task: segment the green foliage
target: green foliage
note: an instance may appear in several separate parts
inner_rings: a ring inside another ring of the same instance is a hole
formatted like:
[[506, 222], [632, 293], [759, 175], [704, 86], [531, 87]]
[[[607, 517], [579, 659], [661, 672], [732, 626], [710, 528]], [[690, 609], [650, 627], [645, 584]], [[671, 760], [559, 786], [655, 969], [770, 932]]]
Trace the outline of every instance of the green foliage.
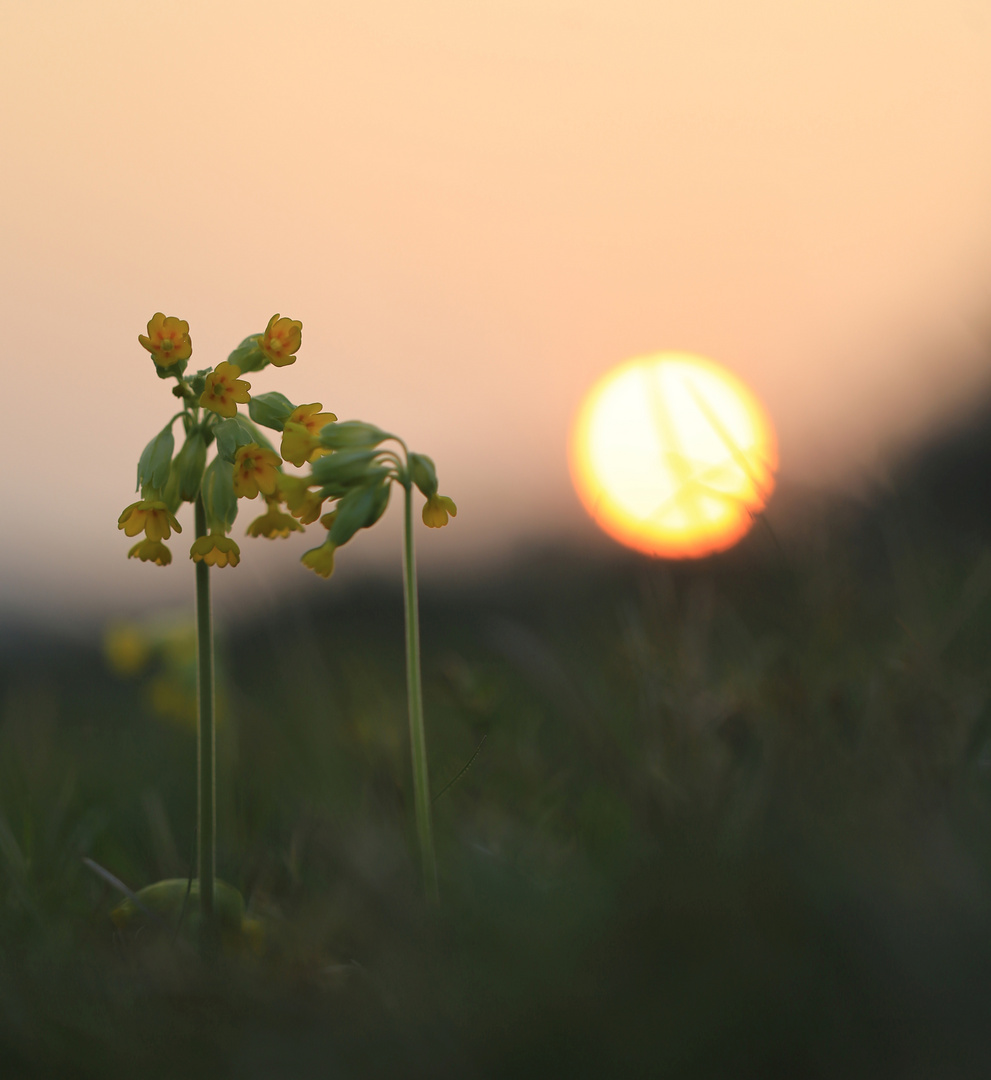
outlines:
[[[184, 877], [159, 881], [138, 890], [134, 898], [126, 897], [112, 912], [113, 922], [120, 928], [135, 929], [160, 922], [170, 929], [174, 929], [187, 919], [196, 920], [199, 915], [199, 882]], [[245, 903], [239, 891], [225, 882], [217, 880], [215, 884], [215, 904], [218, 920], [223, 927], [239, 930], [245, 917]]]
[[209, 977], [181, 934], [115, 931], [109, 915], [123, 898], [80, 863], [85, 854], [133, 887], [162, 878], [187, 882], [195, 841], [194, 735], [153, 712], [156, 667], [118, 682], [89, 646], [8, 639], [0, 655], [0, 1060], [5, 1076], [296, 1076], [351, 1075], [614, 1076], [669, 1076], [964, 1077], [988, 1075], [984, 978], [991, 961], [991, 671], [991, 593], [982, 549], [939, 534], [925, 543], [899, 517], [868, 533], [819, 530], [809, 548], [774, 549], [758, 532], [739, 553], [679, 567], [632, 557], [607, 566], [557, 553], [504, 578], [424, 596], [421, 627], [433, 791], [468, 769], [435, 803], [442, 907], [428, 912], [419, 891], [411, 833], [401, 606], [394, 586], [299, 597], [259, 618], [231, 617], [218, 644], [230, 712], [218, 731], [220, 870], [264, 928], [264, 951], [232, 953]]

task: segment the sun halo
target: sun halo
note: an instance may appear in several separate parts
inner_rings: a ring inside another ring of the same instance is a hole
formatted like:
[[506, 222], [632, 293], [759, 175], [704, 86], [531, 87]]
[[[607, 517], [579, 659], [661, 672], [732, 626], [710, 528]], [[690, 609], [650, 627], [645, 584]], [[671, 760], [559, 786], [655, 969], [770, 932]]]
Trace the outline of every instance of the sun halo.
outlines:
[[582, 503], [604, 531], [626, 545], [655, 556], [692, 559], [725, 550], [745, 535], [772, 492], [778, 460], [773, 424], [757, 399], [735, 375], [709, 360], [686, 353], [663, 353], [631, 360], [610, 371], [591, 388], [580, 407], [572, 429], [569, 452], [572, 477]]

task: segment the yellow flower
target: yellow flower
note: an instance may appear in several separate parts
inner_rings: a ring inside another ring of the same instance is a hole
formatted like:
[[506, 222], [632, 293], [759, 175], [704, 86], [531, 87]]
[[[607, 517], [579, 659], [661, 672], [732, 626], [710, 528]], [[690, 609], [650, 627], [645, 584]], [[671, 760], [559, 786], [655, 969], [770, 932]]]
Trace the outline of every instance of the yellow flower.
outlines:
[[281, 447], [281, 454], [283, 459], [297, 466], [301, 466], [308, 461], [312, 462], [326, 452], [320, 443], [318, 438], [309, 432], [303, 424], [288, 421], [284, 426]]
[[237, 414], [237, 403], [245, 404], [249, 402], [250, 382], [238, 379], [242, 369], [225, 361], [219, 364], [214, 371], [206, 376], [205, 387], [199, 400], [200, 406], [215, 412], [224, 417], [231, 418]]
[[337, 421], [337, 414], [320, 412], [323, 403], [312, 403], [297, 407], [288, 418], [286, 422], [302, 424], [311, 434], [318, 435], [326, 424]]
[[148, 336], [138, 335], [139, 343], [150, 352], [156, 364], [161, 367], [168, 367], [191, 356], [192, 349], [188, 323], [173, 316], [166, 316], [158, 311], [147, 324]]
[[260, 347], [270, 362], [279, 367], [290, 365], [296, 360], [295, 354], [301, 346], [301, 322], [282, 317], [277, 313], [271, 317], [264, 333], [258, 339]]
[[268, 511], [263, 515], [253, 521], [247, 528], [246, 533], [251, 536], [256, 537], [262, 536], [272, 539], [279, 537], [288, 537], [291, 531], [305, 531], [302, 525], [289, 515], [279, 511], [277, 501], [270, 503]]
[[280, 498], [284, 500], [290, 513], [304, 525], [312, 523], [320, 517], [324, 500], [315, 493], [309, 491], [307, 479], [280, 473], [278, 479], [278, 493]]
[[197, 538], [193, 543], [190, 550], [190, 557], [195, 562], [203, 561], [208, 565], [222, 567], [228, 565], [233, 567], [237, 566], [240, 558], [239, 546], [231, 539], [220, 533], [210, 533], [209, 535]]
[[172, 560], [171, 552], [160, 540], [146, 539], [133, 546], [128, 553], [128, 558], [138, 558], [142, 561], [150, 561], [160, 566], [165, 566], [170, 564]]
[[303, 565], [309, 568], [322, 577], [329, 578], [333, 572], [335, 545], [328, 540], [324, 544], [317, 548], [308, 551], [300, 558]]
[[146, 638], [137, 625], [129, 623], [118, 623], [108, 630], [104, 639], [104, 654], [110, 665], [117, 673], [124, 675], [134, 674], [145, 666], [150, 657], [150, 649]]
[[323, 408], [320, 402], [297, 407], [287, 419], [284, 426], [281, 450], [283, 459], [299, 467], [305, 462], [312, 462], [329, 451], [320, 445], [319, 434], [324, 425], [338, 420], [335, 414], [319, 412]]
[[428, 498], [422, 510], [422, 520], [427, 527], [438, 528], [445, 526], [448, 522], [450, 517], [455, 517], [457, 513], [456, 505], [451, 498], [435, 494]]
[[278, 467], [281, 462], [276, 452], [263, 448], [254, 442], [241, 447], [236, 451], [234, 464], [233, 485], [235, 493], [238, 498], [254, 499], [260, 491], [267, 496], [274, 495], [278, 481]]
[[[127, 506], [118, 518], [118, 528], [124, 530], [126, 535], [132, 537], [144, 530], [149, 541], [158, 541], [170, 538], [172, 528], [179, 534], [182, 530], [176, 519], [164, 502], [157, 500], [141, 500]], [[135, 556], [133, 549], [129, 557]]]

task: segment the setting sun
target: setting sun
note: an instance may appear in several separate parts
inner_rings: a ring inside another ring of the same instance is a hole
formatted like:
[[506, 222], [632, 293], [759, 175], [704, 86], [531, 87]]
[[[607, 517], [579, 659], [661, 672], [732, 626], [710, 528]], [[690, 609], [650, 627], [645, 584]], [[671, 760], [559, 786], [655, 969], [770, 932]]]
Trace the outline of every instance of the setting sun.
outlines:
[[609, 372], [586, 394], [572, 429], [569, 458], [576, 490], [589, 513], [607, 533], [626, 545], [652, 555], [673, 558], [700, 557], [729, 548], [747, 532], [773, 490], [778, 451], [773, 427], [762, 405], [740, 380], [714, 362], [689, 354], [663, 353], [628, 361]]

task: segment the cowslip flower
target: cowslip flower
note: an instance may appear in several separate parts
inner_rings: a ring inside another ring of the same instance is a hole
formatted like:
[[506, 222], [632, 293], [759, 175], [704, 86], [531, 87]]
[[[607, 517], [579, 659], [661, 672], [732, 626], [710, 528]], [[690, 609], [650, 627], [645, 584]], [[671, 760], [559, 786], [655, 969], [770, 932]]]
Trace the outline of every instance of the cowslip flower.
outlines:
[[293, 531], [305, 531], [303, 526], [291, 516], [280, 511], [278, 507], [278, 500], [269, 503], [269, 508], [267, 512], [253, 521], [246, 529], [246, 534], [256, 538], [262, 536], [272, 539], [279, 537], [285, 538]]
[[128, 553], [128, 558], [137, 558], [144, 562], [152, 562], [156, 565], [165, 566], [171, 564], [172, 558], [170, 550], [159, 540], [145, 539], [132, 547]]
[[312, 462], [329, 451], [322, 446], [319, 440], [319, 433], [324, 426], [337, 420], [335, 413], [323, 413], [321, 402], [299, 406], [290, 415], [284, 423], [281, 451], [283, 459], [301, 467], [306, 462]]
[[334, 569], [334, 554], [337, 547], [328, 540], [319, 547], [308, 551], [301, 557], [302, 564], [326, 579], [330, 577]]
[[162, 500], [141, 500], [127, 506], [118, 518], [118, 528], [125, 530], [125, 535], [132, 537], [144, 530], [149, 541], [159, 541], [170, 538], [172, 528], [179, 534], [182, 530], [175, 517]]
[[237, 403], [245, 404], [249, 402], [250, 382], [238, 379], [242, 369], [224, 360], [211, 373], [206, 376], [205, 387], [199, 399], [200, 406], [210, 410], [226, 418], [233, 418], [237, 411]]
[[324, 500], [315, 492], [310, 492], [306, 479], [281, 473], [278, 477], [278, 496], [285, 501], [290, 514], [304, 525], [312, 523], [320, 517]]
[[164, 368], [191, 357], [192, 348], [188, 323], [173, 316], [166, 317], [163, 313], [159, 312], [154, 315], [147, 325], [148, 336], [138, 335], [138, 341], [151, 355], [157, 365]]
[[427, 499], [422, 511], [422, 520], [427, 527], [438, 528], [445, 526], [448, 522], [450, 517], [457, 516], [457, 509], [453, 500], [446, 496], [434, 494]]
[[195, 562], [203, 561], [209, 566], [214, 566], [222, 567], [227, 565], [237, 567], [240, 557], [240, 551], [236, 542], [220, 533], [211, 532], [209, 535], [197, 538], [193, 543], [190, 550], [190, 557]]
[[254, 499], [260, 491], [267, 496], [274, 495], [278, 482], [278, 467], [281, 463], [278, 455], [273, 451], [266, 449], [255, 443], [251, 443], [241, 447], [236, 451], [234, 464], [233, 483], [234, 491], [238, 498]]
[[258, 340], [260, 347], [269, 361], [277, 367], [287, 366], [295, 362], [296, 358], [295, 354], [301, 346], [301, 322], [282, 317], [277, 313], [271, 317], [264, 333]]

